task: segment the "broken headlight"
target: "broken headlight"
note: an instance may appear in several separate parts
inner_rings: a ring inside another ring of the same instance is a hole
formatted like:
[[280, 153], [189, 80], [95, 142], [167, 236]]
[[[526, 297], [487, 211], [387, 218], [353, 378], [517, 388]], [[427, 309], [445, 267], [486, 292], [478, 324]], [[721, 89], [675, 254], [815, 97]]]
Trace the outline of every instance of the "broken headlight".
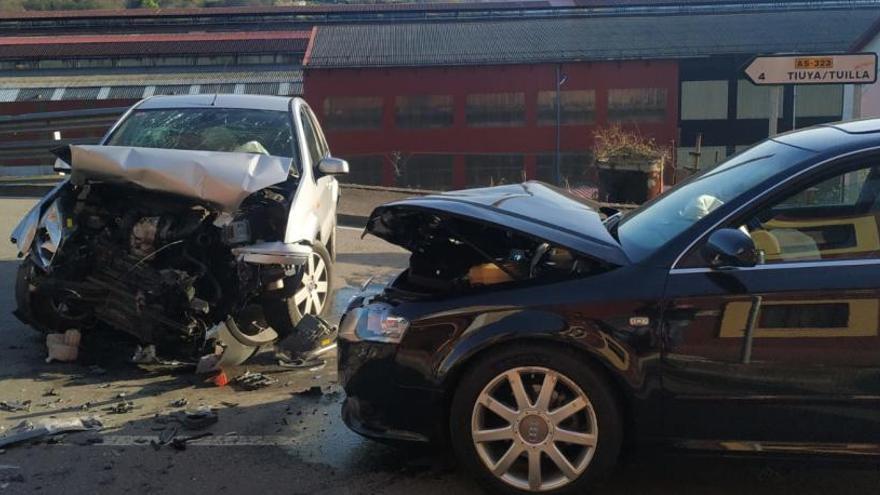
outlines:
[[35, 250], [43, 267], [49, 267], [63, 240], [64, 231], [62, 213], [61, 215], [58, 199], [49, 206], [41, 219], [36, 236], [37, 244], [36, 242]]
[[339, 329], [339, 337], [351, 341], [366, 341], [390, 343], [399, 343], [409, 326], [409, 321], [405, 318], [391, 314], [392, 306], [384, 303], [374, 303], [366, 306], [349, 311], [344, 317]]

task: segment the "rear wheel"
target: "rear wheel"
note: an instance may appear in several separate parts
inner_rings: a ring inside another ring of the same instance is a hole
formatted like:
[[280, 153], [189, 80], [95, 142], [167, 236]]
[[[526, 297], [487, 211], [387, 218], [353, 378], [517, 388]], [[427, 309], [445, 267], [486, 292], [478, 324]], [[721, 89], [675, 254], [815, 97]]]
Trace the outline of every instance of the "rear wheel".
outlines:
[[450, 424], [453, 446], [461, 463], [492, 491], [508, 493], [582, 493], [613, 466], [619, 453], [622, 437], [622, 422], [617, 404], [602, 376], [571, 353], [551, 348], [512, 347], [483, 358], [464, 378], [454, 396]]
[[290, 334], [305, 314], [317, 316], [326, 316], [330, 311], [332, 304], [332, 276], [333, 268], [331, 255], [323, 245], [316, 242], [307, 262], [292, 276], [285, 279], [285, 295], [281, 297], [267, 297], [264, 304], [264, 310], [267, 322], [283, 337]]

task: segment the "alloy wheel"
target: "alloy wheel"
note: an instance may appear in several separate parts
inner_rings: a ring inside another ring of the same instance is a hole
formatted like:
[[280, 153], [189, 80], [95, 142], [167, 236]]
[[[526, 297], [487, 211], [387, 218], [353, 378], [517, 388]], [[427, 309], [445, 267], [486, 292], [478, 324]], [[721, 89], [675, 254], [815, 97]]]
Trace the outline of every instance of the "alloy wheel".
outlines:
[[328, 271], [325, 263], [321, 256], [317, 253], [312, 253], [309, 257], [307, 263], [303, 265], [302, 270], [303, 271], [301, 281], [294, 295], [294, 301], [301, 314], [320, 315], [327, 301], [328, 291]]
[[479, 395], [473, 409], [471, 424], [472, 440], [478, 456], [488, 470], [497, 478], [517, 489], [536, 492], [553, 490], [564, 486], [576, 480], [584, 473], [594, 456], [598, 441], [598, 424], [593, 406], [584, 391], [569, 378], [558, 372], [544, 367], [518, 367], [501, 373], [486, 385]]

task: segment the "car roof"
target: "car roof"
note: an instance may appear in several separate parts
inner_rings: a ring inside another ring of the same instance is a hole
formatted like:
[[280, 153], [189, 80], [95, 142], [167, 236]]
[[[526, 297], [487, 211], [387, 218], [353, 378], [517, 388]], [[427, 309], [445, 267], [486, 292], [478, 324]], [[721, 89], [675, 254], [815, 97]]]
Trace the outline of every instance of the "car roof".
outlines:
[[154, 96], [145, 99], [137, 105], [137, 109], [156, 109], [206, 107], [288, 111], [294, 97], [259, 95], [213, 94], [195, 95]]
[[816, 161], [869, 149], [880, 148], [880, 119], [865, 119], [852, 121], [822, 124], [777, 135], [772, 138], [774, 141], [813, 152], [812, 158], [806, 159], [802, 166], [807, 166]]

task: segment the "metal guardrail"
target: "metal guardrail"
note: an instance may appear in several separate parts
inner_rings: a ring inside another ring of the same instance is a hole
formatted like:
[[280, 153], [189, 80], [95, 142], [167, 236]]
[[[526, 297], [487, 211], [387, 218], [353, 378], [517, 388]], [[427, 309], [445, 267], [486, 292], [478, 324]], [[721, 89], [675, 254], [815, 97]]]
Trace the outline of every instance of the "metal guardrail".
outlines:
[[[49, 151], [62, 144], [92, 144], [97, 143], [109, 127], [126, 111], [127, 107], [111, 107], [34, 113], [4, 116], [0, 116], [0, 166], [30, 166], [51, 165], [55, 159]], [[55, 140], [53, 136], [54, 131], [68, 131], [76, 130], [76, 137], [66, 139], [62, 133], [61, 140]]]

